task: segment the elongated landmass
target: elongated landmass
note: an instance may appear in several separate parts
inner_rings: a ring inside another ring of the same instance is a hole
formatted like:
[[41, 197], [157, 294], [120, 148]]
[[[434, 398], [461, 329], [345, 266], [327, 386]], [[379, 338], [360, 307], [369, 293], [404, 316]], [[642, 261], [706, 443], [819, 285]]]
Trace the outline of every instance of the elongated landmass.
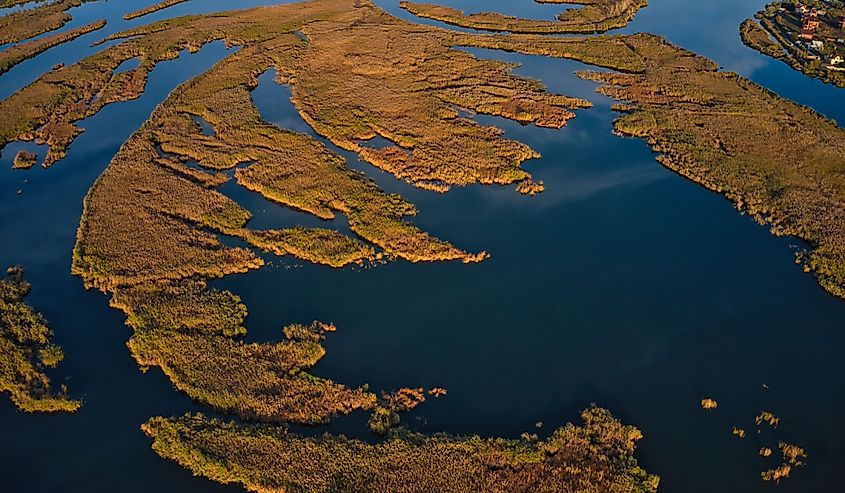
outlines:
[[83, 35], [102, 29], [106, 24], [106, 20], [101, 20], [82, 27], [65, 32], [55, 34], [12, 46], [0, 52], [0, 75], [6, 72], [16, 65], [27, 59], [32, 58], [58, 45], [74, 40]]
[[508, 16], [493, 12], [467, 14], [457, 9], [433, 4], [404, 1], [400, 2], [400, 7], [419, 17], [438, 21], [455, 26], [479, 30], [525, 34], [570, 34], [603, 32], [623, 27], [629, 23], [638, 10], [646, 6], [648, 0], [580, 0], [576, 1], [562, 0], [536, 0], [540, 3], [563, 3], [582, 4], [586, 7], [579, 9], [569, 9], [558, 16], [558, 21], [534, 20]]
[[128, 13], [123, 16], [124, 20], [130, 20], [144, 16], [170, 7], [182, 3], [189, 1], [190, 0], [165, 0], [160, 2], [138, 10]]
[[583, 425], [567, 425], [558, 429], [546, 441], [533, 441], [458, 437], [442, 434], [430, 436], [401, 431], [391, 433], [383, 442], [371, 444], [341, 436], [301, 437], [281, 427], [245, 426], [196, 415], [189, 415], [179, 418], [153, 418], [141, 427], [153, 440], [153, 448], [160, 456], [176, 461], [196, 474], [223, 483], [239, 483], [249, 491], [262, 492], [306, 491], [316, 493], [355, 493], [362, 492], [419, 493], [436, 491], [442, 493], [509, 492], [600, 493], [647, 493], [656, 491], [660, 479], [640, 469], [633, 455], [636, 443], [643, 435], [635, 427], [623, 425], [603, 409], [591, 408], [582, 413]]
[[60, 392], [53, 391], [49, 377], [43, 372], [47, 368], [53, 368], [65, 357], [60, 347], [49, 342], [52, 334], [45, 319], [23, 301], [30, 289], [29, 284], [23, 280], [23, 271], [19, 268], [9, 268], [8, 278], [0, 280], [0, 392], [9, 393], [12, 402], [18, 409], [28, 412], [74, 412], [82, 406], [80, 401], [69, 399], [63, 386]]
[[539, 3], [583, 5], [583, 8], [571, 8], [558, 15], [558, 20], [563, 24], [573, 26], [574, 29], [582, 29], [582, 32], [603, 32], [624, 27], [630, 22], [639, 10], [647, 6], [647, 0], [534, 0]]
[[72, 8], [80, 6], [83, 2], [96, 0], [55, 0], [28, 9], [15, 12], [0, 17], [0, 44], [11, 43], [16, 43], [63, 27], [73, 17], [66, 11]]

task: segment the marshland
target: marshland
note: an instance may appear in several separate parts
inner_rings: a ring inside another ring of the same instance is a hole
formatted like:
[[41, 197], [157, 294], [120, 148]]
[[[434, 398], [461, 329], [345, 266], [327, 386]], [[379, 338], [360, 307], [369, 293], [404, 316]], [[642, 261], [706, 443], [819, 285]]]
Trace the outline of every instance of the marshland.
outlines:
[[[575, 491], [599, 489], [608, 477], [623, 491], [762, 491], [770, 477], [785, 491], [825, 489], [843, 461], [836, 434], [823, 425], [843, 403], [836, 387], [842, 352], [841, 132], [845, 103], [833, 90], [743, 46], [738, 34], [714, 39], [709, 30], [733, 29], [756, 8], [750, 1], [706, 5], [653, 1], [634, 10], [630, 25], [605, 35], [574, 38], [480, 31], [415, 17], [396, 2], [321, 1], [203, 18], [203, 13], [250, 7], [240, 2], [182, 2], [157, 11], [157, 5], [90, 2], [68, 9], [67, 31], [107, 18], [105, 26], [25, 57], [0, 78], [10, 97], [1, 103], [3, 141], [0, 220], [5, 265], [24, 265], [33, 289], [24, 302], [45, 316], [66, 359], [48, 374], [84, 405], [74, 414], [21, 414], [10, 404], [0, 409], [9, 443], [10, 486], [31, 491], [175, 487], [193, 491], [237, 490], [214, 483], [239, 483], [251, 489], [305, 488], [336, 492], [328, 481], [344, 479], [355, 488], [400, 488], [402, 475], [385, 473], [400, 465], [424, 490], [447, 484], [516, 491], [531, 485]], [[569, 5], [523, 2], [484, 5], [507, 16], [555, 24]], [[293, 462], [277, 469], [237, 459], [259, 444], [268, 456], [349, 457], [347, 461]], [[434, 448], [457, 461], [457, 480], [419, 469]], [[734, 426], [751, 430], [761, 408], [780, 419], [777, 427], [739, 441], [730, 433]], [[442, 4], [470, 15], [482, 11], [473, 2], [447, 1]], [[599, 432], [609, 446], [585, 449], [578, 442]], [[702, 395], [718, 398], [719, 406], [704, 415], [699, 408]], [[152, 13], [126, 22], [122, 16], [146, 9]], [[585, 473], [560, 476], [560, 464]]]

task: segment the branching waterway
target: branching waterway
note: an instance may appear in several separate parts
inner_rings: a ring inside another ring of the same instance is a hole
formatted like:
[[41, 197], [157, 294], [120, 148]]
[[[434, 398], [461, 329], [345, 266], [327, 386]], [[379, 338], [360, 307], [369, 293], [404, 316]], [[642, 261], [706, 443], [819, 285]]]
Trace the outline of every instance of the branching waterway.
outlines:
[[[845, 302], [826, 293], [792, 258], [805, 245], [792, 237], [778, 237], [735, 209], [732, 203], [660, 165], [645, 141], [613, 135], [614, 100], [594, 92], [597, 85], [573, 74], [589, 67], [579, 62], [481, 49], [465, 49], [476, 57], [519, 63], [516, 74], [540, 80], [551, 92], [592, 101], [560, 130], [527, 126], [502, 118], [461, 112], [479, 123], [503, 128], [505, 137], [525, 143], [543, 155], [522, 165], [546, 190], [533, 197], [516, 193], [513, 186], [458, 186], [444, 194], [417, 188], [335, 147], [301, 120], [288, 86], [277, 85], [273, 69], [260, 76], [251, 97], [266, 122], [313, 136], [389, 193], [397, 193], [418, 208], [413, 225], [466, 251], [491, 253], [481, 264], [396, 262], [334, 269], [288, 258], [261, 269], [216, 280], [210, 285], [237, 293], [248, 307], [249, 341], [278, 341], [283, 325], [320, 319], [339, 327], [323, 343], [327, 353], [310, 374], [379, 389], [446, 387], [448, 394], [404, 414], [401, 422], [414, 431], [517, 438], [522, 432], [537, 433], [541, 439], [594, 402], [643, 432], [636, 455], [644, 469], [661, 477], [660, 493], [768, 492], [758, 473], [779, 463], [757, 454], [763, 444], [776, 449], [778, 440], [802, 445], [810, 457], [776, 488], [783, 492], [835, 491], [845, 459], [845, 434], [836, 427], [845, 398], [840, 388], [845, 369]], [[33, 289], [25, 301], [47, 317], [66, 356], [53, 381], [66, 384], [84, 406], [74, 415], [22, 415], [4, 398], [0, 399], [1, 489], [12, 491], [242, 491], [239, 487], [218, 485], [157, 456], [138, 427], [151, 417], [210, 411], [179, 392], [158, 368], [142, 374], [124, 346], [132, 332], [101, 292], [84, 290], [81, 280], [69, 273], [84, 196], [118, 150], [172, 90], [233, 52], [216, 42], [156, 66], [140, 99], [112, 104], [78, 124], [86, 131], [70, 146], [67, 156], [48, 169], [12, 170], [12, 159], [23, 148], [45, 157], [45, 146], [15, 143], [4, 149], [0, 163], [0, 266], [23, 265]], [[840, 122], [845, 122], [845, 90], [813, 80], [742, 45], [737, 25], [762, 6], [764, 0], [652, 0], [622, 33], [651, 32]], [[58, 63], [70, 64], [101, 50], [90, 43], [124, 29], [179, 15], [279, 3], [191, 0], [126, 23], [122, 15], [155, 2], [91, 2], [70, 10], [73, 18], [64, 31], [106, 18], [106, 28], [45, 52], [0, 76], [0, 99], [9, 96]], [[300, 225], [350, 231], [346, 215], [327, 222], [280, 206], [230, 181], [218, 189], [254, 214], [250, 227], [261, 229]], [[438, 3], [468, 12], [491, 11], [548, 21], [567, 6], [518, 1], [443, 0]], [[374, 440], [363, 427], [367, 415], [360, 411], [336, 420], [328, 430]], [[392, 0], [375, 0], [376, 5], [404, 20], [442, 27], [442, 23], [415, 18]], [[781, 417], [778, 428], [757, 434], [754, 418], [765, 409]], [[718, 409], [706, 413], [699, 405], [703, 397], [718, 399]], [[750, 430], [742, 440], [731, 433], [734, 426]]]

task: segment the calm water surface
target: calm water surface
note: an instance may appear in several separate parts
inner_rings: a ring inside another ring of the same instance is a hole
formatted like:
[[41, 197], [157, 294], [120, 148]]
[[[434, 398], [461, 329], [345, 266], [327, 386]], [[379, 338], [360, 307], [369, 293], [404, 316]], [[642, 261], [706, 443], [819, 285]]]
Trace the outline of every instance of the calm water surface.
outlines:
[[[249, 307], [249, 340], [279, 340], [282, 325], [316, 319], [334, 322], [340, 329], [327, 340], [327, 354], [314, 373], [351, 384], [390, 389], [402, 386], [448, 387], [449, 396], [423, 405], [405, 420], [415, 430], [517, 436], [543, 420], [546, 434], [595, 402], [645, 432], [638, 456], [647, 469], [662, 476], [661, 492], [755, 492], [769, 489], [758, 478], [759, 471], [775, 464], [756, 456], [760, 445], [786, 440], [806, 447], [809, 461], [778, 489], [787, 492], [837, 491], [845, 459], [845, 433], [836, 425], [845, 400], [841, 387], [845, 371], [845, 303], [826, 294], [792, 262], [794, 239], [778, 238], [735, 211], [726, 200], [662, 168], [642, 141], [612, 136], [610, 100], [594, 93], [595, 85], [571, 75], [585, 66], [573, 62], [471, 49], [476, 56], [519, 62], [519, 74], [541, 79], [552, 91], [591, 99], [595, 104], [560, 131], [521, 126], [499, 118], [477, 117], [541, 152], [544, 158], [526, 163], [526, 168], [546, 184], [546, 192], [534, 198], [522, 197], [510, 187], [467, 187], [444, 195], [417, 190], [344, 154], [386, 190], [402, 194], [421, 209], [416, 225], [469, 251], [488, 250], [493, 257], [480, 265], [394, 263], [376, 268], [334, 270], [273, 257], [268, 268], [218, 281], [214, 285], [239, 293]], [[124, 347], [129, 331], [101, 293], [84, 291], [81, 280], [69, 275], [70, 257], [83, 196], [122, 143], [177, 84], [201, 72], [228, 53], [217, 42], [194, 54], [161, 64], [152, 74], [148, 91], [140, 100], [113, 105], [81, 124], [86, 129], [65, 160], [48, 170], [12, 171], [9, 163], [21, 145], [8, 146], [0, 163], [0, 265], [23, 264], [34, 289], [28, 301], [48, 317], [67, 356], [57, 372], [86, 404], [76, 416], [18, 414], [4, 396], [0, 401], [2, 484], [10, 491], [240, 491], [198, 478], [153, 454], [138, 426], [151, 416], [200, 411], [156, 370], [143, 375]], [[762, 7], [763, 0], [653, 0], [624, 32], [652, 31], [836, 120], [845, 122], [845, 92], [797, 73], [742, 46], [737, 33], [740, 21]], [[74, 9], [71, 27], [107, 17], [109, 27], [28, 61], [0, 78], [0, 96], [11, 94], [58, 61], [73, 62], [93, 52], [90, 43], [110, 32], [171, 15], [277, 2], [193, 1], [126, 24], [120, 16], [149, 2], [96, 2]], [[222, 189], [254, 213], [252, 227], [267, 228], [301, 224], [348, 228], [342, 217], [329, 224], [267, 203], [259, 196], [229, 184]], [[310, 133], [289, 102], [290, 89], [277, 85], [268, 71], [253, 95], [265, 119], [287, 128]], [[495, 10], [514, 15], [551, 19], [561, 8], [524, 1], [450, 1], [440, 2], [469, 11]], [[752, 418], [765, 408], [783, 417], [777, 433], [756, 436]], [[330, 430], [360, 435], [367, 416], [361, 414], [338, 420]], [[718, 412], [703, 413], [697, 403], [705, 395], [720, 400]], [[378, 0], [378, 4], [398, 17], [409, 18], [393, 0]], [[734, 424], [751, 431], [744, 441], [730, 435]]]

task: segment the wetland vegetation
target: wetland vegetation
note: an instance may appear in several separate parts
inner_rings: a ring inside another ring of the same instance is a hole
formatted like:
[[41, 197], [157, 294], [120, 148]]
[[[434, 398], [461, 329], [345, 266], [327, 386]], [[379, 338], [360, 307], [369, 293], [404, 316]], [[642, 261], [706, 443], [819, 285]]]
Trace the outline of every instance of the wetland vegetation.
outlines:
[[[61, 28], [73, 18], [67, 11], [82, 4], [86, 1], [95, 1], [93, 0], [55, 0], [50, 2], [46, 2], [35, 7], [14, 12], [4, 16], [0, 16], [0, 45], [8, 43], [16, 43]], [[17, 5], [17, 2], [11, 2], [9, 6]]]
[[[519, 440], [417, 434], [400, 427], [399, 416], [426, 401], [424, 388], [406, 388], [377, 394], [362, 383], [352, 387], [310, 373], [324, 355], [323, 339], [336, 328], [321, 322], [285, 325], [277, 342], [245, 343], [247, 307], [236, 293], [209, 287], [211, 280], [264, 267], [268, 255], [288, 256], [330, 268], [396, 260], [482, 262], [488, 253], [467, 251], [412, 224], [417, 207], [351, 168], [333, 146], [420, 188], [444, 193], [454, 186], [509, 185], [531, 196], [545, 189], [521, 165], [540, 154], [494, 127], [481, 125], [465, 111], [553, 129], [560, 128], [591, 102], [547, 91], [540, 82], [515, 75], [513, 64], [480, 59], [462, 48], [482, 48], [569, 59], [609, 70], [580, 72], [581, 77], [601, 84], [600, 92], [618, 101], [617, 133], [646, 140], [664, 166], [728, 198], [775, 234], [801, 237], [813, 247], [804, 264], [830, 293], [845, 298], [845, 137], [835, 123], [652, 34], [551, 37], [538, 34], [599, 32], [624, 26], [646, 1], [579, 1], [586, 7], [564, 11], [556, 21], [532, 21], [492, 14], [470, 14], [429, 4], [401, 3], [409, 13], [459, 26], [513, 34], [462, 33], [398, 20], [365, 0], [324, 0], [158, 21], [109, 36], [107, 47], [75, 64], [59, 66], [0, 103], [0, 148], [19, 140], [48, 145], [45, 167], [59, 162], [82, 131], [77, 123], [113, 103], [139, 98], [155, 65], [220, 39], [233, 51], [207, 72], [177, 87], [124, 144], [86, 196], [71, 268], [88, 286], [107, 293], [133, 332], [126, 345], [142, 369], [159, 368], [179, 390], [197, 402], [245, 421], [237, 423], [198, 415], [152, 419], [143, 426], [157, 453], [207, 478], [260, 491], [509, 491], [654, 492], [659, 480], [639, 467], [633, 455], [641, 433], [596, 407], [583, 411], [583, 425], [565, 425], [545, 440], [526, 434]], [[40, 410], [75, 410], [80, 404], [52, 391], [41, 369], [59, 362], [62, 353], [53, 345], [38, 349], [28, 343], [5, 388], [19, 407]], [[252, 229], [250, 212], [221, 190], [223, 184], [236, 184], [269, 200], [326, 221], [326, 228]], [[251, 97], [260, 75], [275, 69], [278, 83], [290, 86], [293, 106], [321, 139], [265, 122]], [[322, 424], [355, 411], [370, 412], [369, 429], [382, 437], [376, 444], [339, 436], [306, 437], [288, 430], [281, 423]], [[23, 281], [4, 282], [3, 306], [25, 318], [43, 346], [50, 333], [42, 319], [23, 304]], [[93, 25], [11, 47], [0, 54], [15, 63], [97, 28]], [[53, 30], [67, 22], [71, 0], [51, 3], [27, 33]], [[784, 464], [761, 474], [762, 479], [779, 481], [807, 455], [801, 448], [780, 443]], [[38, 157], [24, 151], [13, 161], [16, 168], [32, 168]], [[180, 2], [169, 0], [127, 15], [128, 20]], [[348, 232], [332, 229], [330, 220], [348, 218]], [[756, 422], [777, 425], [777, 418], [764, 412]], [[118, 67], [137, 58], [137, 68], [118, 72]], [[702, 399], [701, 408], [717, 409], [716, 400]], [[439, 398], [446, 390], [435, 387], [427, 395]], [[388, 141], [384, 148], [371, 145], [378, 138]]]
[[24, 298], [29, 294], [30, 286], [23, 278], [23, 270], [18, 267], [8, 268], [7, 279], [0, 279], [0, 392], [9, 394], [13, 404], [20, 410], [28, 412], [74, 412], [80, 408], [82, 402], [68, 398], [63, 384], [58, 391], [54, 389], [44, 369], [56, 367], [64, 357], [61, 347], [50, 342], [52, 333], [44, 317], [24, 302]]
[[400, 430], [391, 432], [384, 441], [372, 444], [340, 436], [301, 437], [285, 428], [259, 425], [240, 425], [198, 415], [189, 415], [179, 418], [152, 418], [142, 428], [153, 440], [153, 448], [159, 455], [177, 462], [194, 473], [222, 483], [239, 483], [251, 491], [372, 492], [520, 492], [647, 493], [656, 491], [659, 480], [641, 469], [633, 457], [636, 442], [643, 436], [637, 428], [621, 424], [604, 409], [590, 408], [582, 413], [583, 425], [569, 424], [558, 429], [545, 441], [526, 441], [418, 434]]
[[63, 43], [71, 41], [81, 36], [95, 31], [101, 29], [106, 25], [106, 21], [102, 20], [71, 30], [54, 34], [23, 43], [11, 46], [0, 52], [0, 75], [6, 72], [19, 63], [25, 60], [33, 57]]
[[625, 27], [639, 10], [647, 5], [647, 0], [534, 0], [539, 3], [578, 4], [584, 7], [567, 9], [559, 15], [556, 21], [534, 20], [508, 16], [493, 12], [466, 14], [459, 10], [434, 4], [405, 1], [399, 2], [402, 8], [419, 17], [435, 20], [454, 26], [479, 30], [506, 32], [521, 34], [564, 34], [597, 33]]
[[144, 8], [123, 15], [125, 20], [130, 20], [150, 14], [190, 0], [163, 0], [163, 1], [156, 3]]

